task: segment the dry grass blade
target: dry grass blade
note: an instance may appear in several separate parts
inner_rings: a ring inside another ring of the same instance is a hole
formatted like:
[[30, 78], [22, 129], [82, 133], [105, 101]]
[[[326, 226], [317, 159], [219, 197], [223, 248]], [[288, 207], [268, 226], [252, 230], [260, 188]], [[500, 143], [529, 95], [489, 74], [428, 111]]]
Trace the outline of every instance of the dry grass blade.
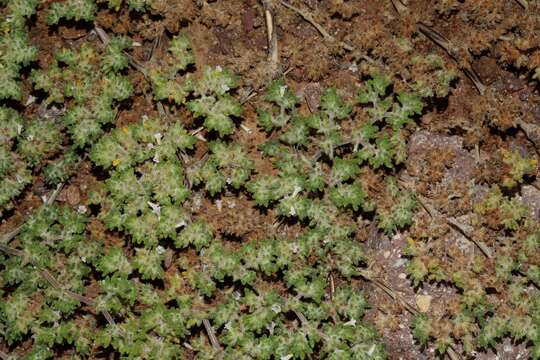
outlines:
[[417, 25], [420, 32], [446, 51], [451, 57], [455, 60], [459, 67], [465, 74], [473, 83], [482, 96], [485, 92], [486, 88], [483, 84], [476, 72], [474, 71], [466, 59], [462, 59], [459, 54], [457, 48], [447, 39], [441, 34], [432, 29], [426, 25], [419, 22]]
[[326, 341], [330, 341], [331, 339], [324, 333], [320, 330], [311, 326], [311, 325], [305, 316], [301, 313], [295, 310], [292, 310], [293, 312], [297, 317], [300, 321], [301, 325], [306, 328], [308, 328], [316, 332], [322, 339]]
[[[85, 304], [89, 306], [94, 306], [94, 300], [92, 299], [63, 288], [62, 284], [46, 269], [41, 269], [39, 273], [41, 277], [47, 281], [51, 286], [63, 292], [68, 297]], [[0, 244], [0, 251], [12, 256], [25, 257], [25, 253], [22, 251], [9, 246], [10, 245]], [[107, 320], [112, 326], [117, 327], [111, 315], [105, 310], [101, 311]], [[31, 261], [30, 263], [37, 268], [39, 268], [37, 264]], [[118, 328], [118, 330], [122, 330]]]
[[[401, 298], [399, 294], [394, 290], [392, 289], [390, 285], [383, 280], [377, 278], [368, 270], [361, 270], [359, 275], [366, 280], [370, 282], [385, 293], [391, 298], [399, 305], [412, 315], [417, 316], [420, 314], [418, 309]], [[451, 360], [458, 360], [462, 357], [454, 350], [454, 345], [450, 345], [447, 351], [447, 353]]]
[[524, 9], [528, 9], [528, 4], [527, 0], [516, 0]]
[[408, 8], [404, 3], [399, 0], [391, 0], [392, 3], [394, 7], [399, 14], [400, 15], [404, 15], [408, 13]]
[[264, 10], [266, 27], [267, 31], [268, 53], [268, 57], [270, 64], [270, 70], [272, 75], [276, 75], [279, 70], [279, 54], [277, 34], [277, 30], [275, 24], [275, 19], [273, 11], [273, 4], [272, 0], [261, 0]]
[[5, 234], [2, 238], [0, 244], [7, 244], [20, 233], [20, 231], [23, 225], [20, 225], [10, 232]]
[[[145, 78], [148, 78], [148, 71], [143, 64], [136, 60], [135, 58], [125, 51], [123, 51], [123, 53], [128, 59], [129, 64], [134, 68], [143, 74]], [[94, 24], [94, 29], [96, 33], [102, 42], [105, 46], [110, 42], [110, 38], [108, 34], [100, 27], [96, 24]]]
[[445, 216], [440, 213], [430, 205], [428, 200], [421, 195], [417, 195], [417, 199], [421, 205], [431, 217], [436, 218], [442, 218], [449, 225], [452, 230], [457, 231], [461, 234], [468, 240], [475, 244], [482, 252], [487, 258], [492, 258], [493, 256], [490, 248], [484, 243], [480, 241], [475, 240], [468, 230], [465, 225], [461, 223], [455, 218], [450, 218]]
[[203, 324], [207, 333], [209, 339], [212, 345], [212, 346], [215, 350], [220, 352], [222, 350], [218, 340], [215, 334], [215, 332], [213, 328], [208, 319], [203, 319]]
[[535, 148], [538, 153], [540, 153], [540, 126], [539, 126], [535, 124], [526, 122], [518, 118], [517, 123], [518, 125], [525, 134], [528, 139], [535, 145]]
[[336, 38], [331, 35], [318, 23], [314, 20], [311, 14], [296, 7], [283, 0], [279, 0], [282, 5], [295, 12], [314, 27], [317, 29], [317, 30], [323, 37], [327, 42], [340, 44], [345, 50], [351, 51], [355, 48], [343, 42], [337, 41]]
[[452, 218], [446, 218], [447, 223], [452, 226], [454, 227], [464, 236], [470, 241], [474, 243], [482, 252], [487, 258], [493, 258], [493, 256], [490, 249], [485, 243], [478, 241], [475, 240], [473, 236], [471, 236], [463, 224], [459, 223], [456, 219]]
[[[17, 236], [20, 232], [24, 224], [24, 222], [20, 225], [10, 232], [4, 235], [0, 241], [0, 244], [7, 244]], [[56, 189], [52, 192], [50, 196], [46, 198], [45, 203], [47, 205], [51, 205], [57, 198], [61, 191], [63, 187], [64, 183], [59, 183], [61, 184], [58, 184]]]

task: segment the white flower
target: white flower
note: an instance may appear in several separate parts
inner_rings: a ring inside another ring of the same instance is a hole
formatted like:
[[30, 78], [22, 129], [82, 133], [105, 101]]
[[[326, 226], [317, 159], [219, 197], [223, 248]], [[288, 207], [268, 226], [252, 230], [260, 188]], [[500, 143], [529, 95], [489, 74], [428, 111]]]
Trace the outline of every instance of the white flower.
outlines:
[[281, 97], [283, 97], [287, 88], [287, 85], [283, 85], [285, 86], [280, 86], [279, 90], [280, 96]]
[[302, 191], [302, 188], [296, 185], [295, 184], [294, 189], [292, 195], [289, 197], [293, 198], [297, 196], [300, 191]]
[[290, 216], [294, 216], [296, 215], [296, 211], [293, 205], [292, 207], [291, 205], [289, 214]]
[[175, 228], [179, 228], [185, 226], [186, 224], [185, 220], [180, 220], [177, 224], [176, 222]]
[[160, 213], [160, 206], [159, 204], [148, 201], [147, 200], [147, 204], [152, 208], [152, 212], [159, 216]]
[[166, 252], [164, 251], [166, 251], [164, 247], [160, 245], [159, 244], [156, 248], [157, 253], [161, 255], [162, 254]]
[[265, 326], [267, 330], [268, 330], [271, 335], [273, 334], [274, 329], [276, 325], [274, 321], [273, 321], [269, 324], [268, 324]]
[[293, 356], [292, 354], [288, 354], [279, 358], [281, 359], [279, 360], [288, 360], [294, 357]]
[[252, 130], [248, 127], [242, 124], [240, 124], [241, 128], [248, 134], [251, 134], [252, 132]]
[[273, 304], [271, 308], [271, 310], [277, 314], [281, 312], [281, 306], [278, 304]]
[[356, 325], [356, 319], [352, 318], [352, 319], [345, 323], [343, 324], [346, 326], [350, 326], [355, 327]]

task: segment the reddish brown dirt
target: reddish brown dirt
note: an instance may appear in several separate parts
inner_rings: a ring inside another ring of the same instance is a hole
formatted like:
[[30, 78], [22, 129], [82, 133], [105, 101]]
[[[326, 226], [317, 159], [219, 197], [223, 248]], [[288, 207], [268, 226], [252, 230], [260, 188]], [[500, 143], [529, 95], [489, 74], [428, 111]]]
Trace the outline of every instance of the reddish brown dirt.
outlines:
[[[528, 70], [540, 64], [540, 36], [525, 35], [518, 44], [503, 39], [513, 36], [512, 28], [539, 29], [538, 20], [529, 15], [540, 12], [540, 5], [534, 3], [526, 13], [514, 0], [494, 1], [409, 1], [408, 13], [399, 14], [390, 1], [355, 0], [305, 1], [291, 2], [307, 11], [335, 38], [354, 46], [355, 51], [347, 51], [324, 40], [314, 27], [286, 7], [276, 5], [274, 11], [278, 28], [280, 67], [303, 102], [302, 112], [317, 104], [320, 87], [335, 86], [349, 99], [355, 96], [357, 86], [363, 77], [376, 70], [393, 75], [397, 88], [408, 88], [407, 80], [416, 75], [405, 73], [411, 54], [399, 48], [396, 39], [403, 38], [410, 42], [414, 54], [437, 53], [459, 76], [447, 98], [432, 102], [429, 111], [417, 122], [431, 145], [412, 148], [403, 174], [416, 191], [434, 201], [440, 211], [452, 216], [458, 216], [470, 211], [470, 198], [463, 181], [472, 179], [490, 181], [497, 177], [498, 169], [493, 167], [493, 150], [503, 144], [515, 143], [530, 153], [537, 151], [522, 133], [508, 139], [497, 132], [511, 127], [517, 116], [540, 125], [540, 99], [537, 85], [527, 82]], [[148, 50], [157, 36], [186, 31], [191, 35], [199, 71], [203, 65], [220, 65], [229, 68], [241, 76], [241, 92], [258, 92], [269, 80], [264, 19], [260, 3], [254, 0], [202, 1], [177, 0], [160, 2], [158, 7], [165, 16], [159, 21], [150, 21], [148, 15], [131, 18], [124, 9], [119, 16], [103, 9], [97, 21], [106, 31], [129, 36], [143, 45], [132, 54], [141, 61], [145, 61]], [[405, 275], [405, 262], [401, 250], [406, 244], [407, 233], [399, 234], [390, 239], [367, 226], [358, 230], [358, 238], [366, 242], [376, 273], [386, 280], [409, 304], [415, 304], [417, 294], [430, 294], [433, 308], [443, 307], [453, 290], [431, 285], [414, 290]], [[248, 239], [263, 239], [276, 222], [274, 212], [262, 213], [253, 207], [250, 199], [228, 192], [217, 201], [204, 200], [195, 211], [209, 221], [218, 236], [232, 235]], [[435, 355], [432, 347], [423, 349], [412, 339], [409, 329], [411, 316], [380, 290], [358, 279], [373, 306], [366, 318], [375, 325], [385, 340], [390, 359], [434, 359]], [[98, 41], [88, 27], [60, 26], [57, 32], [48, 31], [45, 22], [45, 11], [40, 11], [30, 29], [31, 40], [40, 47], [39, 65], [49, 64], [56, 49], [85, 41]], [[488, 89], [483, 97], [447, 53], [417, 31], [416, 24], [420, 21], [437, 30], [451, 41], [469, 52], [462, 60], [470, 62]], [[234, 140], [248, 146], [257, 171], [268, 172], [271, 168], [269, 162], [259, 157], [255, 150], [265, 137], [256, 126], [255, 111], [260, 97], [256, 96], [246, 105], [243, 124], [253, 132], [238, 131]], [[137, 121], [142, 114], [155, 115], [157, 110], [149, 106], [149, 85], [136, 70], [130, 70], [138, 94], [131, 105], [121, 110], [118, 121], [122, 125]], [[37, 177], [32, 189], [18, 199], [15, 212], [0, 224], [0, 234], [12, 231], [41, 201], [40, 196], [49, 192]], [[79, 173], [69, 181], [58, 199], [72, 206], [86, 204], [87, 192], [94, 179], [86, 162]], [[105, 230], [97, 220], [89, 224], [90, 233], [108, 246], [122, 241], [118, 236]], [[523, 356], [523, 346], [506, 342], [499, 346], [501, 359], [516, 359]], [[528, 190], [531, 203], [540, 204], [534, 187]], [[283, 226], [283, 236], [293, 236], [298, 229]], [[182, 121], [189, 121], [171, 105], [171, 114]], [[89, 284], [87, 295], [96, 293], [96, 284]], [[429, 221], [421, 210], [416, 222]], [[477, 358], [494, 359], [493, 353], [486, 353]], [[198, 144], [198, 153], [201, 157], [205, 144]], [[522, 53], [531, 54], [525, 59], [519, 59]]]

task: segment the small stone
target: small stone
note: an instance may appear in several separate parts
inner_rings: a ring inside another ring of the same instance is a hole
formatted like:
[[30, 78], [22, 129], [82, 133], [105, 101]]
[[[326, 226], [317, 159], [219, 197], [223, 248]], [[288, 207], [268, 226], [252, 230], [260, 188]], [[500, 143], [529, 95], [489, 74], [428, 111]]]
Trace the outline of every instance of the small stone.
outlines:
[[385, 251], [383, 255], [385, 259], [388, 259], [390, 255], [390, 251]]
[[425, 313], [429, 311], [431, 303], [433, 297], [429, 295], [418, 295], [416, 298], [416, 303], [418, 307], [420, 312]]
[[69, 205], [72, 206], [79, 204], [80, 200], [80, 192], [78, 188], [78, 187], [74, 186], [69, 186], [66, 190], [66, 200]]
[[406, 279], [406, 277], [407, 277], [405, 273], [400, 273], [398, 276], [399, 279]]

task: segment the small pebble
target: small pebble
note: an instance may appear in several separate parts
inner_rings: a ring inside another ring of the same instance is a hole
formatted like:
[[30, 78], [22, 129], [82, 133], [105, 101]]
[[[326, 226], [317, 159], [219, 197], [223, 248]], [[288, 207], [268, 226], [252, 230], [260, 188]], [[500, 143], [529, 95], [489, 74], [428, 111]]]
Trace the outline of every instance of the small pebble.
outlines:
[[429, 295], [418, 295], [416, 298], [416, 304], [418, 307], [420, 312], [425, 313], [429, 311], [431, 303], [433, 297]]

